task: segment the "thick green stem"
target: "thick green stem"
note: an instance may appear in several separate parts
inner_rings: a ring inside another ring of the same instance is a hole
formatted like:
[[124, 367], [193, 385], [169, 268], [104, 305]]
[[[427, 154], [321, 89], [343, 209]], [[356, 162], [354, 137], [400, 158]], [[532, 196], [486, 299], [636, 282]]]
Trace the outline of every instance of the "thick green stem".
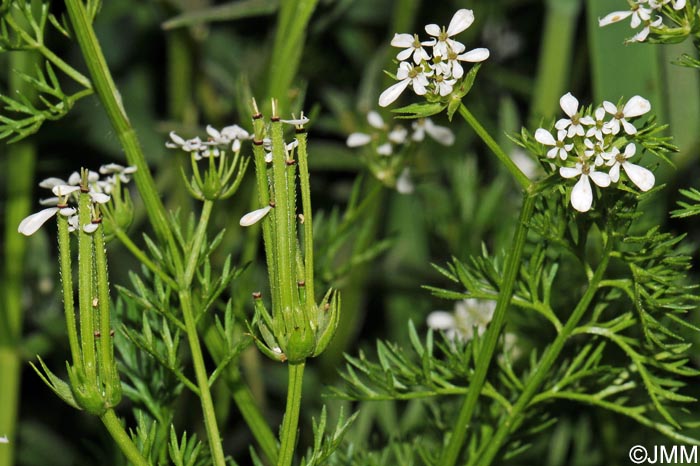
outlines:
[[150, 466], [150, 463], [143, 457], [138, 449], [126, 432], [119, 419], [116, 415], [113, 409], [109, 409], [99, 417], [121, 450], [130, 462], [136, 466]]
[[528, 379], [522, 392], [505, 419], [501, 424], [478, 462], [480, 466], [490, 465], [494, 459], [513, 428], [522, 420], [520, 418], [536, 394], [559, 356], [565, 344], [585, 313], [599, 288], [609, 263], [613, 242], [612, 238], [606, 237], [605, 242], [605, 247], [601, 261], [589, 283], [587, 289], [566, 323], [553, 342], [547, 349], [541, 360]]
[[60, 266], [60, 273], [65, 317], [70, 349], [74, 364], [81, 365], [82, 361], [78, 332], [76, 324], [76, 313], [73, 292], [72, 266], [70, 242], [70, 235], [67, 218], [59, 214], [58, 217], [58, 235]]
[[497, 303], [493, 317], [487, 329], [477, 358], [475, 371], [470, 381], [468, 392], [460, 411], [447, 447], [443, 452], [439, 462], [440, 466], [453, 466], [456, 462], [465, 440], [467, 431], [475, 410], [479, 396], [482, 390], [486, 377], [505, 319], [506, 313], [512, 298], [515, 283], [521, 264], [521, 258], [526, 239], [529, 221], [533, 211], [535, 199], [533, 195], [526, 195], [521, 210], [512, 245], [504, 270]]
[[523, 189], [527, 190], [531, 187], [532, 183], [528, 178], [502, 149], [473, 115], [469, 111], [463, 103], [459, 106], [459, 113], [472, 128], [493, 153], [504, 165]]
[[281, 443], [277, 466], [290, 466], [293, 460], [296, 443], [298, 425], [301, 403], [303, 380], [303, 375], [305, 366], [305, 362], [289, 365], [289, 376], [287, 398], [287, 403], [281, 431]]
[[185, 288], [178, 292], [188, 339], [197, 385], [199, 389], [200, 400], [211, 453], [214, 466], [226, 466], [224, 454], [211, 393], [206, 369], [200, 341], [194, 316], [189, 288]]
[[82, 0], [65, 0], [67, 11], [74, 31], [75, 37], [80, 47], [93, 82], [95, 90], [113, 126], [123, 148], [129, 164], [137, 167], [137, 171], [133, 175], [147, 211], [149, 219], [159, 238], [163, 239], [173, 254], [176, 270], [181, 268], [180, 257], [175, 253], [177, 250], [175, 241], [169, 226], [166, 211], [161, 201], [139, 142], [124, 109], [120, 95], [115, 85], [98, 41], [92, 26], [90, 17], [83, 4]]
[[313, 248], [313, 243], [312, 239], [313, 231], [310, 185], [308, 162], [306, 132], [297, 134], [298, 145], [299, 177], [301, 190], [304, 233], [304, 259], [305, 279], [308, 306], [315, 306], [314, 273]]
[[82, 356], [82, 364], [88, 385], [97, 384], [97, 365], [95, 348], [94, 321], [95, 310], [93, 310], [93, 239], [92, 235], [83, 231], [82, 227], [91, 224], [91, 201], [87, 192], [81, 192], [80, 196], [78, 213], [79, 217], [78, 242], [79, 249], [78, 262], [78, 286], [81, 352]]

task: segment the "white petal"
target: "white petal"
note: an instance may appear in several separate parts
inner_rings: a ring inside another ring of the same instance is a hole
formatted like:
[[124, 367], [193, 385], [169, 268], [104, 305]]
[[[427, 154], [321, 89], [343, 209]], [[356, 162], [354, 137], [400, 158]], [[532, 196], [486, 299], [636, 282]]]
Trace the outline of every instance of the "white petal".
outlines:
[[64, 207], [59, 210], [59, 214], [65, 217], [70, 217], [76, 214], [77, 210], [77, 209], [70, 207]]
[[624, 152], [625, 158], [630, 158], [635, 155], [636, 151], [636, 147], [634, 143], [629, 143], [625, 148]]
[[395, 101], [406, 88], [411, 80], [409, 79], [405, 79], [391, 86], [382, 93], [379, 98], [378, 103], [381, 107], [385, 107], [389, 105]]
[[377, 152], [379, 155], [388, 156], [392, 154], [393, 150], [391, 143], [387, 142], [377, 147]]
[[608, 187], [611, 182], [611, 177], [607, 174], [602, 172], [596, 171], [590, 171], [589, 176], [597, 186], [602, 187]]
[[651, 189], [655, 183], [655, 177], [651, 171], [643, 167], [628, 162], [624, 162], [622, 166], [625, 172], [632, 182], [641, 190], [645, 192]]
[[265, 217], [269, 212], [271, 210], [271, 206], [266, 206], [266, 207], [250, 212], [246, 214], [240, 219], [239, 224], [244, 227], [250, 226], [256, 223]]
[[207, 134], [213, 138], [214, 140], [218, 140], [221, 139], [221, 133], [211, 125], [207, 125], [206, 130]]
[[50, 189], [58, 185], [63, 185], [68, 184], [63, 180], [58, 178], [52, 177], [40, 181], [39, 185], [40, 187]]
[[577, 166], [576, 168], [570, 167], [560, 167], [559, 172], [562, 177], [567, 178], [573, 178], [577, 176], [581, 175], [581, 169]]
[[613, 23], [618, 22], [628, 17], [633, 13], [630, 9], [626, 11], [616, 11], [611, 13], [607, 15], [601, 19], [599, 19], [599, 26], [602, 27]]
[[401, 48], [409, 47], [413, 47], [414, 37], [412, 34], [404, 33], [401, 34], [395, 34], [391, 41], [391, 45], [395, 47], [403, 47]]
[[430, 24], [425, 26], [425, 31], [430, 35], [435, 37], [439, 36], [441, 32], [441, 28], [436, 24]]
[[569, 117], [572, 117], [577, 112], [579, 104], [578, 100], [569, 92], [560, 98], [560, 106]]
[[650, 111], [651, 107], [650, 102], [646, 99], [638, 95], [634, 95], [625, 105], [623, 109], [623, 113], [626, 118], [634, 117], [639, 116], [646, 113]]
[[620, 122], [626, 133], [630, 135], [633, 135], [637, 133], [637, 131], [636, 127], [625, 119], [624, 118], [620, 120]]
[[426, 320], [427, 325], [432, 329], [439, 330], [447, 330], [453, 328], [455, 325], [455, 320], [453, 314], [445, 311], [434, 311], [429, 314]]
[[55, 206], [59, 203], [59, 198], [57, 197], [49, 197], [51, 198], [41, 199], [39, 200], [39, 204], [43, 206]]
[[458, 60], [470, 62], [481, 62], [489, 58], [490, 54], [489, 50], [486, 48], [478, 48], [470, 51], [457, 57]]
[[426, 119], [425, 124], [425, 129], [428, 134], [436, 141], [441, 144], [446, 146], [450, 146], [454, 143], [455, 137], [452, 131], [448, 128], [443, 126], [435, 125], [430, 119]]
[[409, 168], [407, 167], [402, 170], [402, 171], [396, 183], [396, 187], [397, 191], [401, 194], [410, 194], [414, 192], [414, 185], [411, 177]]
[[353, 133], [348, 136], [346, 143], [347, 147], [357, 147], [362, 146], [368, 144], [371, 140], [371, 136], [367, 134], [361, 133]]
[[[397, 54], [396, 57], [398, 60], [402, 61], [406, 60], [414, 54], [414, 49], [410, 48], [406, 48]], [[420, 63], [419, 59], [416, 63]]]
[[74, 172], [69, 176], [68, 180], [68, 184], [71, 185], [79, 185], [81, 182], [81, 177], [79, 173], [78, 172]]
[[383, 129], [384, 127], [384, 123], [383, 119], [380, 114], [376, 111], [373, 110], [367, 113], [367, 120], [371, 126], [377, 129]]
[[90, 223], [88, 224], [83, 226], [83, 231], [86, 233], [91, 234], [95, 232], [98, 228], [99, 227], [99, 223]]
[[90, 192], [89, 194], [91, 199], [93, 203], [102, 204], [109, 202], [110, 198], [110, 196], [106, 194], [97, 192]]
[[609, 174], [611, 181], [616, 183], [619, 181], [620, 169], [620, 164], [618, 163], [614, 163], [610, 169]]
[[33, 234], [47, 221], [57, 213], [59, 209], [56, 207], [51, 207], [40, 211], [29, 216], [22, 220], [18, 227], [18, 232], [24, 234], [25, 236], [29, 236]]
[[556, 141], [550, 132], [542, 128], [538, 128], [535, 133], [535, 139], [542, 144], [550, 146], [556, 146]]
[[402, 144], [405, 142], [408, 135], [408, 131], [404, 127], [398, 126], [388, 134], [389, 141], [398, 144]]
[[609, 101], [604, 101], [602, 105], [606, 112], [607, 112], [612, 115], [616, 114], [618, 110], [616, 105]]
[[580, 179], [576, 184], [572, 190], [571, 197], [571, 204], [578, 212], [586, 212], [591, 209], [592, 201], [592, 190], [587, 175], [582, 175]]
[[453, 16], [446, 32], [449, 37], [453, 36], [463, 31], [469, 27], [473, 23], [474, 19], [474, 15], [472, 10], [466, 9], [459, 9]]
[[310, 121], [309, 118], [305, 117], [300, 117], [302, 118], [285, 120], [279, 120], [283, 123], [292, 125], [297, 126], [301, 126], [306, 124]]
[[0, 438], [0, 444], [8, 444], [9, 442], [9, 440], [7, 436], [3, 436], [1, 437]]
[[172, 130], [169, 134], [169, 135], [172, 141], [176, 144], [180, 146], [184, 145], [186, 141], [181, 137], [178, 135], [173, 131]]
[[52, 188], [52, 191], [56, 196], [63, 197], [67, 196], [72, 193], [80, 190], [80, 186], [58, 185]]
[[673, 2], [673, 7], [675, 10], [679, 10], [684, 8], [686, 3], [686, 0], [675, 0], [677, 1]]

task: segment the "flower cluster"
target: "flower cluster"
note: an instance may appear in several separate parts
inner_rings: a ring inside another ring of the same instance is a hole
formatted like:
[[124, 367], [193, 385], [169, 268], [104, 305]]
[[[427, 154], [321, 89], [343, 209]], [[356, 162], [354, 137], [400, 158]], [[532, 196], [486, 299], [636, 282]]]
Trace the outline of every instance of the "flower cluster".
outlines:
[[[467, 29], [474, 21], [473, 10], [461, 9], [455, 13], [446, 29], [435, 24], [426, 25], [425, 30], [431, 39], [422, 42], [417, 34], [395, 34], [391, 42], [392, 46], [404, 49], [395, 56], [400, 61], [396, 75], [398, 82], [384, 91], [379, 98], [379, 105], [385, 107], [395, 101], [409, 85], [417, 95], [431, 95], [444, 97], [452, 93], [457, 83], [465, 75], [461, 62], [477, 63], [486, 60], [489, 56], [489, 49], [479, 48], [466, 52], [466, 46], [452, 38]], [[431, 48], [432, 55], [425, 48]]]
[[636, 154], [636, 146], [631, 140], [637, 133], [636, 127], [628, 120], [646, 114], [651, 109], [649, 101], [640, 96], [635, 96], [623, 105], [616, 105], [607, 101], [593, 111], [579, 108], [579, 102], [570, 92], [560, 98], [560, 104], [567, 117], [557, 121], [554, 126], [555, 134], [541, 127], [535, 131], [535, 139], [540, 143], [551, 148], [546, 151], [546, 157], [559, 168], [560, 175], [566, 179], [579, 177], [571, 192], [571, 204], [577, 211], [586, 212], [592, 207], [593, 195], [590, 180], [602, 189], [620, 181], [621, 168], [625, 173], [627, 178], [642, 191], [648, 191], [654, 186], [655, 180], [653, 173], [647, 169], [628, 161]]
[[252, 137], [246, 130], [237, 125], [226, 126], [220, 131], [208, 124], [206, 131], [208, 135], [208, 139], [204, 141], [199, 137], [189, 139], [185, 139], [178, 135], [173, 130], [169, 134], [171, 141], [166, 142], [166, 147], [173, 149], [180, 149], [191, 154], [194, 159], [198, 161], [203, 158], [218, 157], [230, 146], [231, 151], [237, 153], [241, 150], [242, 141], [251, 139]]
[[[85, 170], [83, 174], [76, 171], [71, 174], [67, 180], [51, 177], [43, 180], [39, 183], [40, 187], [51, 190], [54, 196], [39, 201], [41, 205], [50, 206], [23, 219], [17, 231], [27, 236], [34, 234], [44, 223], [57, 214], [68, 217], [69, 231], [75, 231], [79, 229], [79, 220], [76, 207], [81, 187], [85, 182], [91, 201], [91, 217], [93, 221], [89, 224], [82, 226], [82, 230], [88, 233], [92, 233], [96, 230], [101, 219], [101, 214], [98, 206], [103, 205], [110, 201], [112, 193], [119, 184], [131, 181], [129, 176], [136, 171], [136, 167], [131, 166], [127, 167], [112, 163], [100, 167], [99, 173]], [[104, 178], [99, 175], [106, 175]]]
[[658, 14], [666, 5], [670, 3], [674, 10], [680, 10], [684, 8], [686, 4], [686, 0], [627, 0], [630, 6], [630, 10], [618, 11], [613, 12], [598, 20], [600, 27], [621, 21], [627, 18], [631, 18], [630, 23], [631, 28], [636, 29], [642, 27], [628, 42], [642, 42], [646, 40], [652, 28], [658, 29], [663, 28], [663, 18]]
[[[410, 194], [413, 190], [413, 185], [408, 167], [401, 168], [405, 150], [412, 143], [421, 143], [427, 135], [442, 145], [449, 146], [454, 143], [454, 135], [449, 128], [435, 124], [430, 118], [423, 118], [413, 121], [410, 135], [407, 128], [397, 123], [391, 127], [385, 123], [379, 112], [371, 111], [366, 115], [369, 126], [368, 132], [355, 132], [349, 135], [346, 141], [347, 146], [351, 148], [369, 146], [373, 149], [367, 164], [377, 178], [388, 185], [396, 187], [397, 191], [403, 194]], [[400, 171], [399, 177], [394, 175]], [[391, 157], [394, 153], [398, 156]]]

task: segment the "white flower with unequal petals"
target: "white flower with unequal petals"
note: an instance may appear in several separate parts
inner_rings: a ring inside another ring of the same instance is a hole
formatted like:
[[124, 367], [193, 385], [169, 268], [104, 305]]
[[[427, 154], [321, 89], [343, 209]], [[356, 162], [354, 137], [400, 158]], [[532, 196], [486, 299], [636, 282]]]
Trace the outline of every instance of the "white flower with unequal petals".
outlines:
[[587, 138], [583, 140], [585, 148], [584, 153], [585, 159], [589, 161], [593, 158], [595, 166], [600, 166], [604, 163], [606, 155], [606, 146], [603, 141], [597, 140], [592, 140]]
[[663, 26], [663, 21], [662, 17], [658, 16], [653, 21], [649, 20], [644, 22], [644, 27], [632, 37], [625, 42], [644, 42], [648, 36], [651, 28], [659, 28]]
[[450, 79], [445, 76], [441, 75], [436, 75], [433, 80], [434, 88], [434, 93], [444, 97], [452, 93], [454, 86], [456, 83], [456, 79]]
[[424, 140], [426, 134], [442, 145], [450, 146], [454, 143], [455, 137], [452, 131], [447, 127], [437, 125], [429, 118], [422, 118], [414, 121], [412, 124], [413, 133], [411, 137], [413, 141], [419, 142]]
[[665, 5], [671, 2], [675, 10], [679, 10], [684, 8], [686, 4], [686, 0], [649, 0], [649, 6], [655, 9], [660, 10]]
[[613, 119], [606, 124], [610, 132], [615, 135], [619, 133], [621, 125], [627, 134], [632, 135], [636, 134], [637, 130], [632, 124], [627, 121], [628, 118], [632, 118], [640, 116], [650, 111], [651, 107], [650, 102], [646, 99], [638, 95], [634, 95], [621, 109], [614, 104], [608, 101], [603, 101], [603, 106], [606, 112], [612, 115]]
[[58, 213], [64, 216], [69, 217], [76, 213], [76, 209], [71, 207], [66, 204], [68, 196], [75, 192], [80, 190], [80, 187], [67, 185], [57, 185], [52, 188], [52, 192], [57, 196], [57, 202], [55, 207], [50, 207], [30, 215], [22, 220], [18, 227], [18, 232], [26, 236], [34, 234], [41, 226]]
[[619, 149], [615, 147], [606, 157], [606, 163], [610, 168], [609, 175], [612, 182], [618, 182], [620, 175], [620, 166], [624, 170], [629, 179], [643, 192], [650, 190], [655, 185], [655, 176], [651, 171], [641, 166], [630, 163], [628, 159], [634, 156], [636, 151], [636, 147], [633, 143], [629, 143], [625, 148], [624, 152], [620, 153]]
[[558, 156], [562, 160], [566, 160], [569, 152], [573, 149], [574, 145], [573, 143], [566, 144], [565, 140], [567, 136], [567, 132], [564, 128], [557, 131], [557, 139], [548, 131], [542, 128], [538, 128], [536, 131], [534, 136], [537, 141], [544, 145], [553, 147], [547, 153], [548, 158], [553, 159]]
[[589, 179], [593, 181], [597, 185], [601, 187], [606, 187], [610, 185], [611, 181], [610, 176], [605, 173], [596, 171], [594, 166], [587, 164], [583, 164], [579, 162], [575, 167], [560, 167], [560, 175], [565, 178], [572, 178], [580, 176], [579, 180], [574, 186], [571, 193], [571, 204], [578, 212], [585, 212], [589, 211], [592, 205], [593, 197], [592, 190]]
[[562, 109], [569, 118], [568, 119], [564, 118], [559, 120], [555, 123], [555, 128], [560, 130], [569, 128], [567, 133], [568, 137], [572, 137], [575, 135], [583, 136], [585, 132], [583, 125], [591, 126], [595, 124], [595, 120], [589, 116], [582, 116], [578, 112], [579, 101], [569, 92], [560, 98], [560, 105]]
[[[224, 146], [230, 144], [231, 144], [231, 150], [235, 152], [240, 151], [241, 145], [241, 141], [250, 139], [253, 137], [246, 130], [236, 124], [227, 126], [220, 131], [210, 125], [206, 126], [206, 131], [209, 136], [208, 141], [202, 144], [207, 146], [220, 145]], [[218, 157], [218, 149], [216, 155], [212, 154], [203, 157], [213, 156]]]
[[631, 6], [630, 10], [612, 12], [599, 20], [599, 26], [602, 27], [621, 21], [631, 16], [631, 22], [630, 26], [635, 29], [645, 21], [650, 20], [652, 12], [652, 10], [642, 5], [647, 0], [639, 0], [630, 4]]
[[447, 29], [441, 28], [436, 24], [430, 24], [425, 26], [425, 31], [436, 39], [433, 48], [433, 56], [447, 56], [450, 49], [455, 50], [462, 44], [450, 38], [467, 29], [474, 21], [474, 15], [472, 10], [464, 9], [459, 9], [453, 16]]
[[442, 75], [450, 78], [459, 79], [464, 76], [464, 70], [460, 62], [461, 61], [472, 63], [482, 62], [488, 58], [490, 54], [489, 50], [485, 48], [477, 48], [465, 53], [461, 53], [466, 49], [463, 44], [458, 43], [458, 48], [454, 50], [450, 50], [445, 58], [438, 56], [434, 59], [434, 63], [432, 67], [436, 75]]
[[401, 34], [395, 34], [390, 44], [395, 47], [403, 48], [405, 49], [397, 54], [396, 58], [401, 61], [406, 61], [411, 55], [416, 66], [422, 62], [430, 59], [430, 54], [422, 47], [434, 45], [434, 40], [422, 42], [419, 39], [417, 34], [412, 34], [403, 33]]
[[427, 78], [432, 75], [432, 71], [427, 72], [420, 66], [415, 66], [407, 62], [400, 62], [396, 76], [399, 82], [386, 89], [379, 97], [379, 106], [385, 107], [394, 102], [400, 95], [410, 84], [414, 91], [418, 95], [425, 95], [427, 91], [427, 87], [429, 83]]
[[255, 210], [246, 214], [240, 219], [239, 224], [244, 227], [250, 226], [258, 222], [264, 218], [271, 210], [271, 206], [269, 204], [268, 206]]
[[602, 107], [598, 107], [594, 113], [594, 117], [595, 121], [594, 125], [587, 130], [585, 135], [587, 138], [594, 137], [599, 140], [602, 141], [605, 135], [610, 133], [612, 131], [606, 125], [604, 119], [606, 115], [606, 110]]

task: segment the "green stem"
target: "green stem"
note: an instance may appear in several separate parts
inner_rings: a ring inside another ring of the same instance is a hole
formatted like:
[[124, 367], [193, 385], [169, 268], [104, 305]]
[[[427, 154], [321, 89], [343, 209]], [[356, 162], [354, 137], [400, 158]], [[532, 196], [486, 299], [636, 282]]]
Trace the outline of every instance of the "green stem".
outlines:
[[534, 208], [535, 196], [526, 195], [522, 206], [515, 233], [512, 247], [505, 266], [497, 303], [492, 320], [488, 326], [476, 361], [476, 369], [470, 381], [468, 393], [461, 408], [451, 436], [447, 446], [443, 452], [439, 462], [440, 466], [454, 466], [461, 450], [483, 386], [504, 323], [507, 310], [512, 298], [515, 283], [521, 264], [521, 258], [528, 230], [528, 224]]
[[575, 329], [588, 308], [595, 294], [598, 290], [609, 263], [613, 244], [613, 240], [607, 236], [605, 240], [605, 247], [601, 261], [589, 283], [587, 289], [566, 323], [553, 342], [547, 349], [539, 363], [528, 379], [523, 391], [507, 416], [505, 422], [501, 423], [495, 434], [491, 439], [486, 450], [479, 460], [479, 466], [487, 466], [491, 464], [510, 432], [521, 421], [520, 417], [525, 411], [545, 380], [567, 341]]
[[67, 10], [74, 32], [75, 37], [80, 47], [92, 79], [97, 94], [113, 126], [122, 146], [129, 164], [137, 167], [137, 171], [133, 175], [147, 211], [149, 219], [156, 233], [168, 246], [172, 254], [176, 270], [181, 270], [181, 259], [177, 252], [176, 242], [170, 229], [166, 212], [156, 188], [138, 139], [122, 105], [121, 97], [113, 80], [87, 12], [82, 0], [65, 0]]
[[60, 214], [58, 216], [58, 235], [60, 266], [60, 273], [66, 325], [71, 353], [74, 365], [82, 365], [82, 360], [75, 315], [74, 293], [72, 277], [72, 266], [70, 242], [70, 233], [68, 229], [68, 219]]
[[213, 462], [214, 466], [226, 466], [224, 454], [211, 393], [206, 369], [200, 341], [194, 316], [189, 288], [183, 288], [179, 293], [179, 298], [181, 306], [193, 364], [198, 388], [203, 415]]
[[532, 186], [532, 182], [528, 178], [502, 149], [473, 115], [469, 111], [463, 103], [459, 106], [459, 113], [489, 148], [492, 152], [505, 166], [515, 179], [522, 189], [527, 190]]
[[277, 466], [290, 466], [293, 460], [296, 443], [298, 425], [301, 403], [303, 380], [303, 375], [305, 366], [305, 362], [289, 365], [289, 377], [287, 397], [287, 403], [281, 430], [281, 443]]
[[187, 259], [185, 271], [181, 281], [180, 281], [181, 289], [187, 288], [191, 284], [200, 256], [200, 251], [206, 235], [206, 231], [211, 215], [214, 202], [210, 200], [205, 200], [203, 204], [202, 210], [194, 237], [190, 246], [190, 250]]
[[121, 450], [130, 462], [136, 466], [150, 466], [150, 463], [143, 457], [138, 449], [126, 432], [119, 419], [116, 415], [113, 409], [108, 409], [99, 417]]

